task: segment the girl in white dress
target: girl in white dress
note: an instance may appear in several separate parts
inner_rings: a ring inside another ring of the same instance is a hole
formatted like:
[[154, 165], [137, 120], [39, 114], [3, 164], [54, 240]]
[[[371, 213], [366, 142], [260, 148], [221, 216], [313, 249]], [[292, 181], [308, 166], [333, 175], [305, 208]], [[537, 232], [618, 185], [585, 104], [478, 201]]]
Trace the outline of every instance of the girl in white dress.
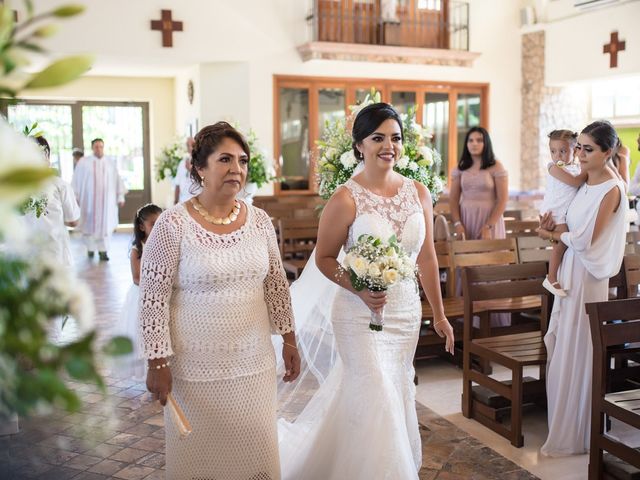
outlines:
[[154, 204], [148, 204], [138, 209], [134, 218], [134, 237], [130, 252], [131, 271], [133, 283], [130, 288], [125, 299], [120, 317], [113, 329], [113, 334], [129, 337], [133, 344], [133, 352], [125, 357], [118, 357], [115, 361], [116, 366], [115, 375], [124, 378], [129, 378], [139, 381], [143, 381], [146, 374], [146, 362], [142, 355], [138, 313], [139, 309], [139, 288], [141, 259], [144, 245], [150, 234], [157, 219], [162, 212], [161, 208]]
[[[541, 215], [550, 212], [555, 223], [554, 232], [560, 234], [568, 231], [566, 223], [566, 212], [576, 194], [578, 188], [586, 181], [587, 173], [581, 173], [580, 167], [575, 161], [575, 150], [578, 134], [569, 130], [554, 130], [548, 134], [549, 146], [552, 160], [547, 166], [548, 171], [544, 198], [540, 211]], [[566, 292], [562, 288], [557, 278], [558, 269], [562, 260], [566, 247], [561, 241], [554, 244], [549, 264], [549, 273], [542, 285], [552, 293], [559, 296], [566, 296]]]
[[547, 369], [547, 390], [549, 435], [541, 450], [544, 455], [559, 456], [585, 453], [590, 445], [591, 387], [593, 355], [588, 316], [585, 311], [585, 303], [606, 301], [608, 297], [608, 280], [619, 271], [624, 253], [626, 234], [626, 213], [628, 208], [624, 184], [606, 165], [618, 140], [616, 132], [607, 121], [597, 121], [585, 127], [578, 138], [577, 151], [582, 170], [587, 173], [587, 181], [580, 187], [567, 212], [566, 219], [569, 232], [556, 234], [550, 212], [543, 216], [539, 233], [542, 238], [563, 242], [567, 247], [559, 271], [559, 283], [567, 289], [567, 297], [556, 297], [545, 340], [548, 358]]
[[[394, 234], [419, 267], [420, 280], [435, 313], [434, 327], [438, 334], [446, 337], [446, 350], [453, 352], [453, 330], [444, 314], [439, 284], [438, 267], [432, 237], [433, 214], [431, 194], [424, 186], [393, 171], [393, 166], [402, 154], [403, 132], [402, 123], [397, 113], [389, 104], [377, 103], [366, 107], [357, 115], [353, 128], [353, 146], [356, 157], [364, 162], [364, 168], [335, 192], [323, 210], [320, 222], [315, 259], [318, 269], [337, 286], [332, 295], [324, 295], [321, 288], [299, 299], [297, 285], [292, 286], [293, 302], [297, 319], [302, 322], [297, 305], [314, 303], [314, 295], [322, 295], [320, 308], [328, 308], [339, 357], [329, 375], [293, 424], [283, 425], [280, 447], [284, 479], [331, 480], [418, 479], [422, 451], [416, 412], [413, 359], [420, 329], [421, 306], [417, 288], [413, 280], [402, 280], [384, 292], [356, 291], [339, 265], [338, 257], [342, 248], [349, 249], [361, 234], [367, 233], [385, 239]], [[372, 331], [369, 326], [372, 311], [380, 311], [384, 308], [384, 326], [382, 331]]]

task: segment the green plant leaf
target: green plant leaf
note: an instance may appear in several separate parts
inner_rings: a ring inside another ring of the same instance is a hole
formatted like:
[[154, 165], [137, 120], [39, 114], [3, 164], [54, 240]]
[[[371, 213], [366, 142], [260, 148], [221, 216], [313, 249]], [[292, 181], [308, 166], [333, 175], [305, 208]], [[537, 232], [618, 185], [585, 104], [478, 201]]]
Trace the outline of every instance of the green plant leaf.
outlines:
[[133, 344], [131, 340], [127, 337], [122, 336], [118, 336], [111, 339], [108, 343], [103, 346], [103, 352], [107, 355], [114, 356], [118, 356], [127, 354], [133, 352]]
[[59, 7], [52, 11], [52, 15], [56, 17], [62, 18], [75, 16], [81, 14], [85, 9], [84, 5], [77, 4], [70, 4], [60, 7]]
[[55, 62], [37, 74], [26, 84], [25, 88], [32, 89], [51, 87], [66, 84], [76, 79], [90, 69], [94, 58], [90, 56], [74, 56], [62, 59]]
[[56, 34], [59, 30], [57, 26], [52, 24], [48, 25], [46, 25], [39, 28], [34, 31], [33, 34], [36, 37], [41, 38], [45, 38], [50, 37]]
[[90, 361], [82, 357], [78, 356], [72, 356], [65, 364], [65, 368], [71, 377], [78, 379], [90, 379], [93, 375], [93, 368]]
[[4, 185], [9, 184], [15, 186], [21, 186], [33, 184], [36, 184], [46, 179], [55, 175], [55, 170], [44, 166], [42, 167], [23, 167], [14, 169], [4, 175], [0, 176], [0, 184]]

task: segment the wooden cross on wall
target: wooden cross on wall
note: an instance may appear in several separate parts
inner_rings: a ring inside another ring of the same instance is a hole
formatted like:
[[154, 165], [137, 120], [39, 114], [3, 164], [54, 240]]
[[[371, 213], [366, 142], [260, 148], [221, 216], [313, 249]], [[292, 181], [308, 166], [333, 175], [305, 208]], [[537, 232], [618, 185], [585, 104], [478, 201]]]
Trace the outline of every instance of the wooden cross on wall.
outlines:
[[618, 52], [625, 50], [626, 46], [626, 41], [618, 41], [618, 33], [619, 32], [615, 31], [610, 34], [610, 43], [604, 45], [603, 50], [603, 54], [610, 54], [610, 68], [616, 68], [618, 65]]
[[173, 47], [173, 31], [183, 31], [183, 21], [173, 21], [172, 16], [172, 10], [161, 10], [161, 20], [151, 20], [151, 30], [158, 30], [162, 32], [162, 47]]

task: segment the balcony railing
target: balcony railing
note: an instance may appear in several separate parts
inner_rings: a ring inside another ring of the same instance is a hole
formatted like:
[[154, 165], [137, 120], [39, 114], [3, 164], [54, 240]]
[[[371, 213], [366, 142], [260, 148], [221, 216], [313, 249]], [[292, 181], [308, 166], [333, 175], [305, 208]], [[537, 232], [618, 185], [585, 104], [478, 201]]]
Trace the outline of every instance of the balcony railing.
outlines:
[[447, 0], [313, 0], [313, 12], [309, 19], [313, 21], [314, 41], [325, 42], [350, 43], [458, 50], [469, 50], [468, 4], [466, 2]]

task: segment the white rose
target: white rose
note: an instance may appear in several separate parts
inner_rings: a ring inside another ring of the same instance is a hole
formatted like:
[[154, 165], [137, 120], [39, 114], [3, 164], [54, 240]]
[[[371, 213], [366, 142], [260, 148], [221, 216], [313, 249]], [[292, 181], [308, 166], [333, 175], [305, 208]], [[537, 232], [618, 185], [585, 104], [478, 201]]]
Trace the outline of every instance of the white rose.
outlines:
[[343, 267], [346, 268], [350, 268], [355, 257], [356, 256], [352, 253], [347, 253], [343, 261]]
[[355, 257], [350, 263], [350, 267], [355, 273], [359, 277], [364, 277], [368, 270], [369, 266], [368, 262], [361, 257]]
[[325, 150], [324, 155], [325, 157], [330, 159], [336, 156], [337, 152], [338, 153], [336, 149], [332, 147], [329, 147]]
[[170, 168], [166, 168], [165, 167], [164, 172], [165, 177], [172, 177], [172, 172]]
[[398, 161], [397, 163], [397, 167], [400, 169], [406, 169], [409, 163], [409, 159], [407, 156], [402, 156]]
[[431, 166], [433, 163], [433, 154], [431, 149], [427, 146], [419, 146], [419, 151], [422, 157], [425, 162], [425, 166]]
[[378, 265], [374, 263], [370, 263], [368, 270], [368, 274], [372, 277], [375, 278], [380, 277], [382, 273]]
[[346, 170], [354, 167], [358, 162], [358, 161], [355, 157], [353, 150], [349, 150], [349, 151], [343, 153], [340, 157], [340, 162]]
[[94, 318], [95, 314], [94, 305], [92, 294], [87, 285], [82, 282], [77, 282], [74, 286], [74, 290], [70, 298], [69, 307], [71, 316], [77, 321], [79, 329], [82, 333], [87, 333], [94, 328]]
[[418, 169], [418, 165], [414, 162], [410, 162], [408, 166], [408, 169], [413, 172], [417, 171]]
[[396, 269], [390, 268], [383, 271], [383, 278], [385, 282], [389, 285], [396, 283], [399, 277], [398, 271]]

